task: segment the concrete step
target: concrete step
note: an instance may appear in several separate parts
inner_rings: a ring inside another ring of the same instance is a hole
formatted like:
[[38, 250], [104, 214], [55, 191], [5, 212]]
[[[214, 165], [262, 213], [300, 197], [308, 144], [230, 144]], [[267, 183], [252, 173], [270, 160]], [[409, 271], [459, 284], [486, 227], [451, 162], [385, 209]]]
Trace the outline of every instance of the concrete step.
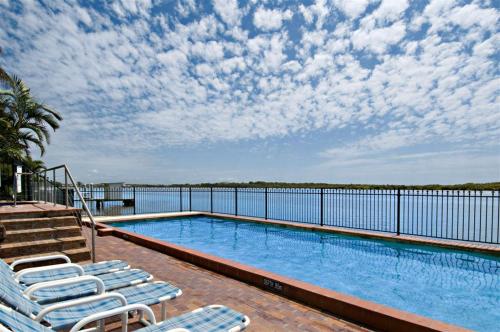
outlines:
[[[7, 264], [11, 264], [13, 261], [25, 258], [29, 258], [43, 256], [61, 254], [68, 256], [73, 263], [83, 262], [88, 263], [91, 258], [90, 251], [86, 248], [80, 248], [76, 249], [72, 249], [59, 252], [49, 252], [41, 254], [25, 255], [18, 256], [6, 258], [4, 260]], [[65, 263], [60, 260], [53, 260], [49, 261], [45, 261], [41, 263], [22, 264], [24, 265], [18, 267], [20, 268], [25, 268], [39, 266], [58, 264]], [[19, 270], [17, 267], [16, 270]]]
[[5, 237], [3, 244], [12, 243], [34, 241], [53, 239], [68, 237], [73, 237], [81, 235], [81, 231], [80, 227], [75, 225], [76, 226], [65, 226], [42, 228], [38, 228], [35, 230], [31, 229], [11, 230], [7, 231]]
[[73, 237], [66, 237], [62, 238], [33, 241], [0, 244], [0, 258], [4, 259], [5, 258], [27, 255], [38, 254], [58, 251], [59, 252], [67, 250], [84, 248], [86, 245], [84, 236], [75, 236]]
[[49, 228], [70, 226], [74, 226], [78, 225], [76, 217], [72, 216], [55, 216], [57, 217], [24, 218], [20, 218], [4, 220], [0, 221], [5, 227], [7, 231], [12, 230], [22, 230], [31, 229], [33, 230], [43, 228]]
[[43, 218], [57, 217], [66, 216], [74, 216], [79, 213], [80, 210], [75, 208], [61, 209], [48, 209], [44, 211], [43, 210], [25, 211], [12, 211], [0, 213], [0, 221], [15, 219]]

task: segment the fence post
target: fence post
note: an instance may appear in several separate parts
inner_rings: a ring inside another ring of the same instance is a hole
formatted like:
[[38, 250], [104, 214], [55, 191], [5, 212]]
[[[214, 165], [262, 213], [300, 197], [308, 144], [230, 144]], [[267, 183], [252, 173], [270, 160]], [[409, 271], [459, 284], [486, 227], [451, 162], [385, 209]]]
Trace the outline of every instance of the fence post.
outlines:
[[266, 186], [265, 191], [265, 218], [267, 221], [268, 217], [268, 189]]
[[47, 171], [45, 171], [44, 174], [44, 192], [45, 190], [44, 196], [44, 200], [46, 204], [48, 202], [48, 198], [47, 181]]
[[210, 213], [213, 213], [213, 187], [210, 187]]
[[320, 226], [323, 226], [324, 224], [324, 204], [323, 202], [324, 190], [322, 187], [320, 190]]
[[182, 194], [182, 187], [180, 187], [179, 190], [180, 206], [180, 212], [184, 211], [183, 210]]
[[14, 167], [13, 174], [14, 175], [13, 180], [13, 191], [14, 207], [18, 206], [17, 205], [17, 172], [16, 167]]
[[69, 207], [69, 203], [68, 186], [68, 182], [66, 169], [64, 169], [65, 181], [65, 189], [64, 193], [65, 197], [65, 203], [67, 209]]
[[400, 233], [400, 221], [401, 223], [400, 216], [400, 199], [401, 195], [400, 193], [400, 189], [398, 189], [397, 194], [397, 228], [397, 234], [399, 237]]
[[189, 187], [189, 211], [192, 211], [192, 189], [193, 188]]
[[57, 199], [56, 196], [56, 171], [57, 170], [53, 169], [53, 187], [52, 194], [53, 192], [53, 197], [52, 197], [54, 202], [53, 202], [55, 207]]
[[234, 193], [235, 207], [235, 214], [237, 217], [238, 213], [238, 189], [239, 188], [235, 187]]
[[136, 188], [134, 184], [133, 189], [133, 213], [135, 216], [136, 212]]

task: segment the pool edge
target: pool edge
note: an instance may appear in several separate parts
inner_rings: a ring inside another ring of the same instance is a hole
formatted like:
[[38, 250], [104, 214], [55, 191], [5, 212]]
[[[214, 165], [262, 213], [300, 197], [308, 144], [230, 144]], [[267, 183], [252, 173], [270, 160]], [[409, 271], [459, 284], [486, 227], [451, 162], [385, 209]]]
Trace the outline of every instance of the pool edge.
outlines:
[[190, 249], [157, 239], [115, 228], [98, 223], [99, 232], [107, 233], [101, 235], [112, 235], [145, 247], [168, 255], [237, 280], [250, 284], [292, 300], [300, 302], [317, 309], [323, 310], [345, 319], [377, 330], [394, 331], [470, 331], [464, 328], [382, 305], [338, 292], [289, 278], [273, 273], [195, 250]]

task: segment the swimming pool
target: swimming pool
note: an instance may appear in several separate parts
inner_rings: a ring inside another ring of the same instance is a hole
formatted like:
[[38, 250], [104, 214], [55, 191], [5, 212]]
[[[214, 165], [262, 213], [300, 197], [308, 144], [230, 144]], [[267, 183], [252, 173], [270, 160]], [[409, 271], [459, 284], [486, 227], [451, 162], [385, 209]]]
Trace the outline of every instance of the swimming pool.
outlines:
[[147, 220], [113, 223], [112, 226], [218, 256], [364, 299], [449, 323], [480, 331], [500, 331], [500, 258], [490, 255], [418, 245], [408, 244], [343, 235], [286, 228], [280, 226], [201, 216], [186, 218], [172, 218], [161, 220]]

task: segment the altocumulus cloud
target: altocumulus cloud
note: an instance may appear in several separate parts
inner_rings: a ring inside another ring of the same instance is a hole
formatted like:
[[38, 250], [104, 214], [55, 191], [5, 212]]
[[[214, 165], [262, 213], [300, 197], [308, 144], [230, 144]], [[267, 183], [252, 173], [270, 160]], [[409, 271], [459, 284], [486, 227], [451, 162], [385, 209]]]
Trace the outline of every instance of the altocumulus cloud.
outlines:
[[217, 0], [211, 2], [181, 1], [120, 1], [91, 5], [84, 1], [23, 1], [1, 0], [0, 5], [0, 44], [5, 51], [0, 64], [26, 79], [38, 96], [66, 114], [65, 126], [55, 143], [63, 157], [69, 156], [72, 144], [83, 142], [84, 146], [133, 151], [195, 144], [267, 139], [340, 130], [351, 130], [350, 141], [321, 148], [317, 153], [327, 168], [331, 160], [348, 165], [371, 158], [382, 158], [384, 154], [436, 142], [447, 148], [461, 146], [472, 151], [497, 151], [500, 139], [499, 78], [500, 38], [498, 34], [500, 16], [496, 1], [452, 1], [436, 0], [416, 2], [393, 0], [328, 1], [288, 2]]

